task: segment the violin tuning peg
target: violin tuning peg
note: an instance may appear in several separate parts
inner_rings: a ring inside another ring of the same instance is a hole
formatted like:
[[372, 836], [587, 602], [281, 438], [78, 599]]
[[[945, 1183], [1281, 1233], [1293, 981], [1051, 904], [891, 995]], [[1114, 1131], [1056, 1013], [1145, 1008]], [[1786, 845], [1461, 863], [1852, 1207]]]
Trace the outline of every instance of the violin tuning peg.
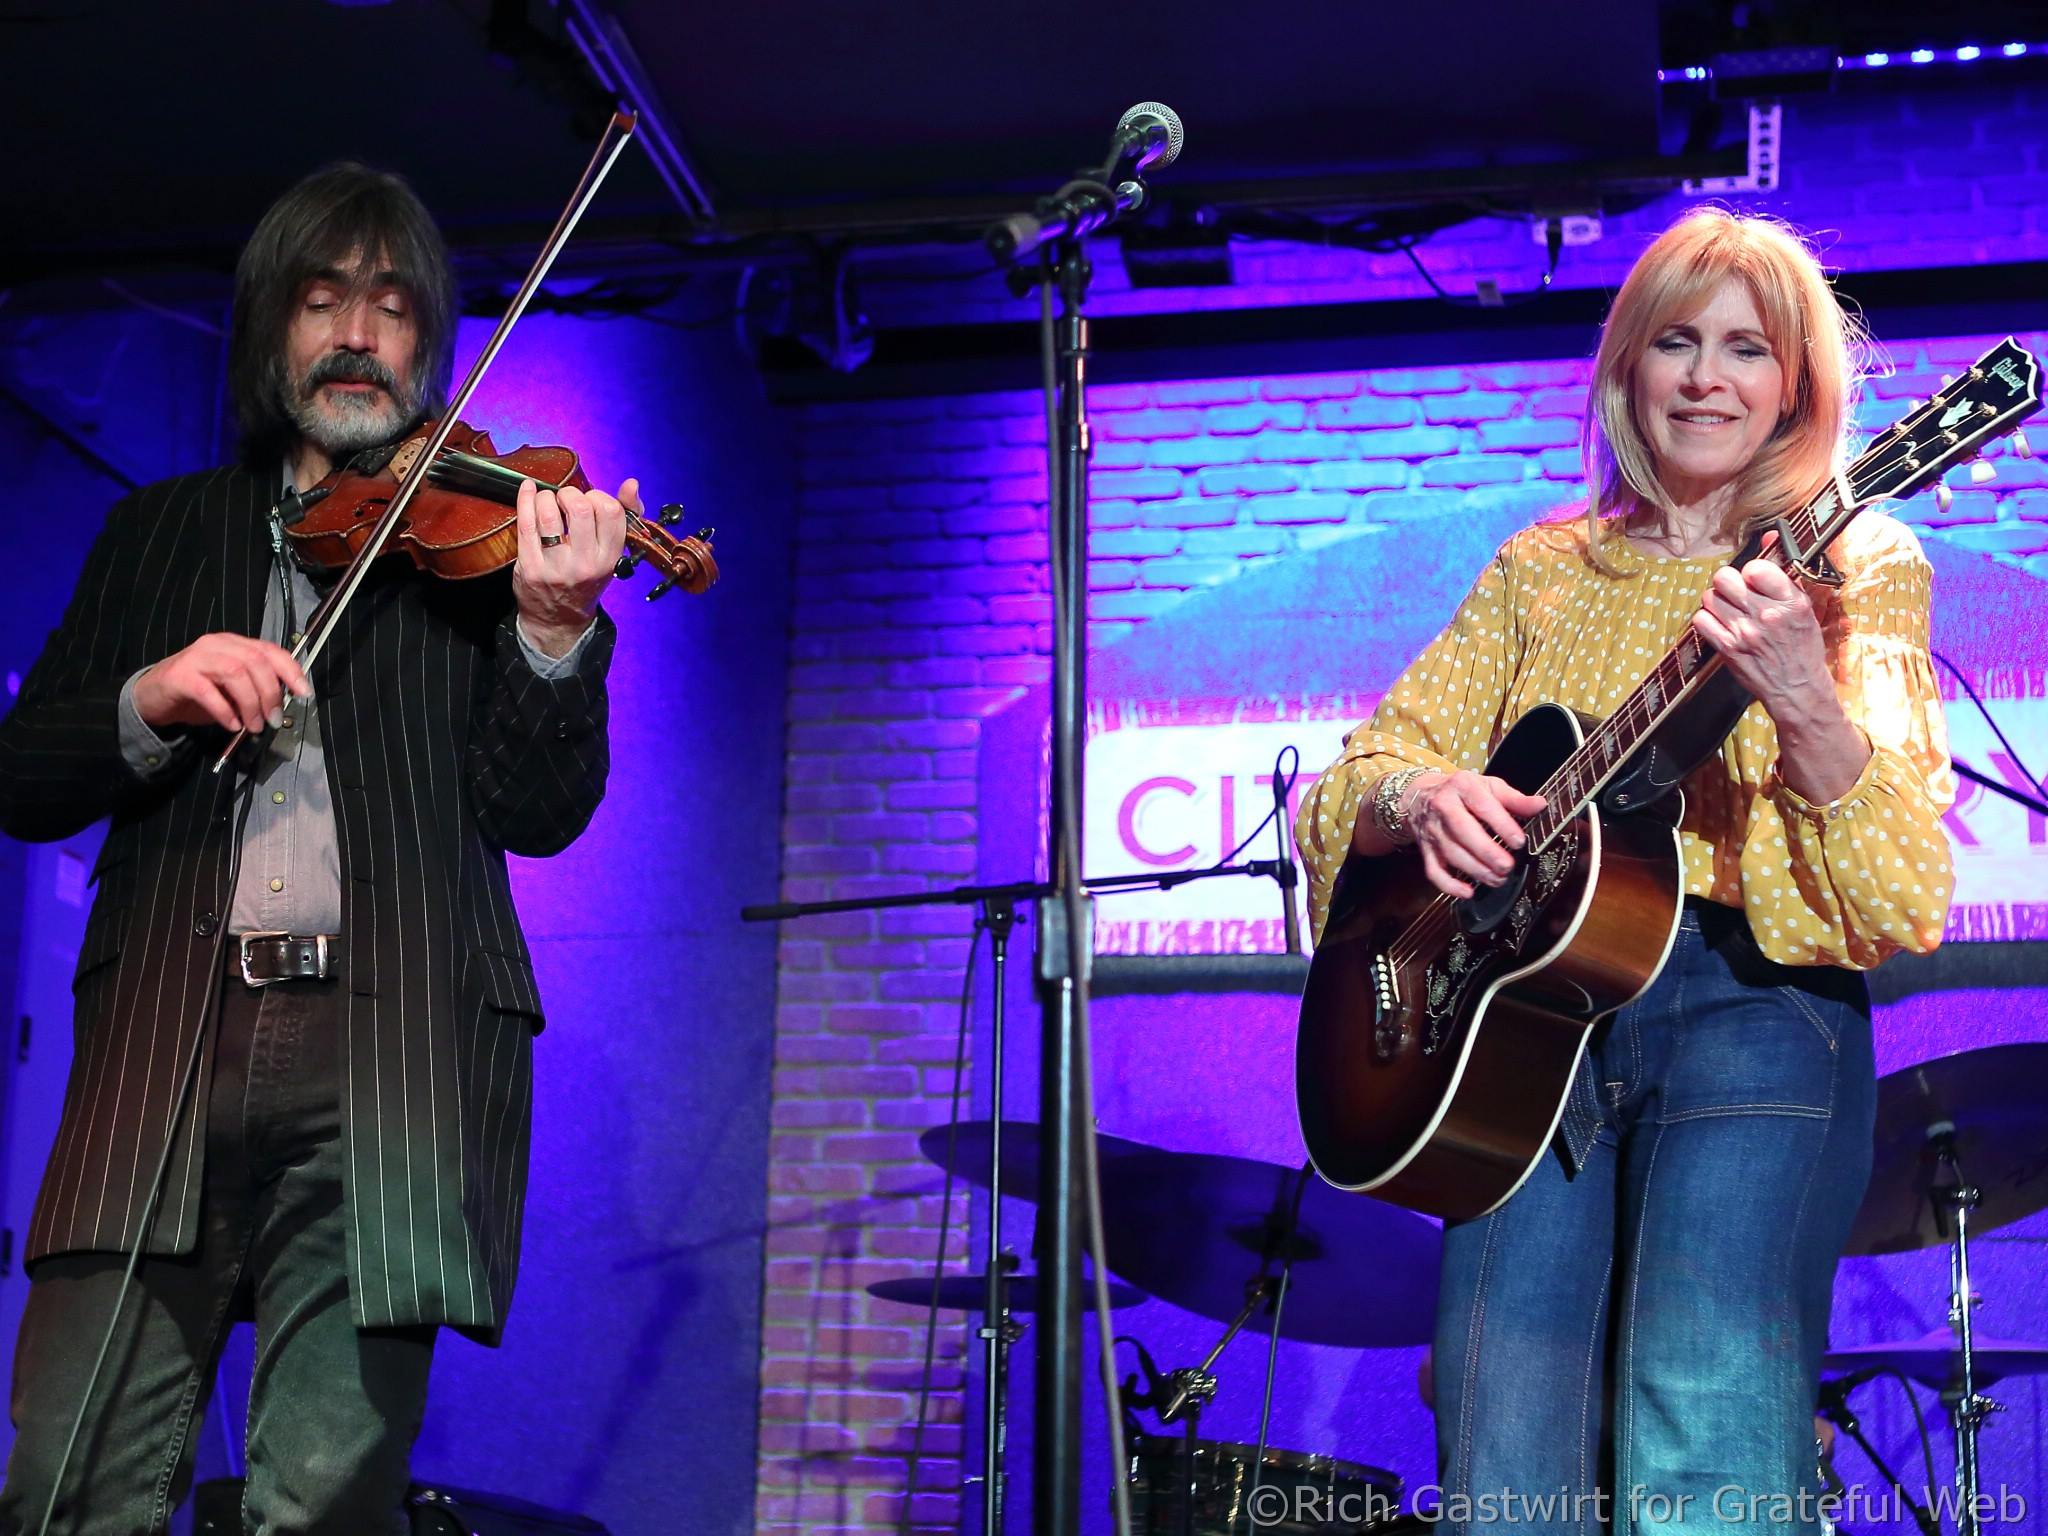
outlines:
[[620, 579], [625, 579], [631, 577], [636, 567], [636, 562], [630, 554], [621, 554], [614, 566], [614, 576]]
[[709, 524], [699, 528], [695, 536], [700, 542], [709, 543], [713, 541], [715, 534], [715, 528]]
[[1946, 482], [1938, 480], [1933, 484], [1933, 491], [1936, 507], [1940, 513], [1946, 514], [1952, 506], [1953, 494]]
[[661, 597], [674, 587], [675, 583], [673, 577], [662, 581], [647, 593], [647, 601], [651, 602]]
[[2024, 431], [2016, 431], [2011, 435], [2012, 450], [2020, 459], [2032, 459], [2033, 451]]
[[1995, 479], [1998, 472], [1994, 463], [1980, 459], [1970, 465], [1969, 478], [1973, 485], [1983, 485]]
[[663, 526], [672, 526], [680, 522], [684, 516], [684, 509], [678, 504], [666, 504], [660, 509], [658, 520]]

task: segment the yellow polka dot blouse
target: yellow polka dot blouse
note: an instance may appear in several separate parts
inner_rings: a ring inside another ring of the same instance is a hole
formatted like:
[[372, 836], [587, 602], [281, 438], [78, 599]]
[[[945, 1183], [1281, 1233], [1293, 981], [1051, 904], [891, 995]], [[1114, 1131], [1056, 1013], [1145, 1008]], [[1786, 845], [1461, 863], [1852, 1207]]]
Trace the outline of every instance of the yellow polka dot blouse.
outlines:
[[[1872, 758], [1854, 786], [1833, 804], [1812, 805], [1778, 780], [1775, 726], [1761, 704], [1752, 704], [1717, 755], [1686, 780], [1681, 836], [1687, 893], [1743, 909], [1764, 953], [1783, 963], [1870, 968], [1898, 950], [1930, 951], [1940, 940], [1954, 880], [1941, 814], [1955, 796], [1944, 723], [1928, 651], [1931, 568], [1911, 530], [1877, 511], [1855, 518], [1829, 552], [1846, 579], [1841, 589], [1812, 592], [1844, 707], [1873, 744]], [[1523, 712], [1547, 700], [1605, 718], [1682, 634], [1723, 557], [1663, 558], [1638, 551], [1615, 534], [1602, 547], [1622, 576], [1606, 574], [1587, 559], [1585, 519], [1580, 516], [1541, 523], [1512, 537], [1484, 569], [1450, 623], [1398, 680], [1303, 801], [1294, 832], [1309, 874], [1312, 927], [1320, 937], [1333, 883], [1347, 856], [1357, 818], [1381, 775], [1405, 765], [1481, 770], [1494, 746]]]

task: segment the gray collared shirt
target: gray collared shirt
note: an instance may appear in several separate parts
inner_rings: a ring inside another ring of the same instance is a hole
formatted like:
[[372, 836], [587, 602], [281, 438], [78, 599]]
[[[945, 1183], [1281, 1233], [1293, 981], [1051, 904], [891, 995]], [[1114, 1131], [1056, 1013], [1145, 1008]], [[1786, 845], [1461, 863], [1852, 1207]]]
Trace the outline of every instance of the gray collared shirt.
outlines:
[[[316, 708], [287, 697], [284, 725], [266, 736], [242, 841], [239, 871], [229, 915], [229, 933], [279, 931], [305, 935], [341, 933], [342, 893], [338, 835]], [[166, 742], [141, 719], [133, 698], [140, 670], [123, 686], [119, 701], [120, 743], [125, 760], [138, 777], [153, 778], [175, 771], [195, 748], [190, 736]], [[290, 648], [294, 632], [312, 613], [321, 595], [295, 560], [282, 554], [273, 562], [260, 629], [261, 637]], [[589, 627], [565, 656], [552, 659], [533, 645], [520, 624], [514, 624], [525, 660], [539, 677], [552, 680], [572, 672], [595, 626]], [[290, 590], [289, 624], [284, 595], [286, 582]], [[282, 486], [292, 489], [288, 468]]]

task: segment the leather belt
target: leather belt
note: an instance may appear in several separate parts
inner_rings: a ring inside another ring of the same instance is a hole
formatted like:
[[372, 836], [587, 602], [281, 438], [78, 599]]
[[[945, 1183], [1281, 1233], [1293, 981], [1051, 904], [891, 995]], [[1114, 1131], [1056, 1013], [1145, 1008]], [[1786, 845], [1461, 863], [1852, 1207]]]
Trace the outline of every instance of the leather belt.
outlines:
[[295, 935], [277, 930], [234, 935], [229, 953], [230, 970], [251, 988], [281, 981], [327, 979], [338, 972], [340, 957], [340, 937], [329, 935]]

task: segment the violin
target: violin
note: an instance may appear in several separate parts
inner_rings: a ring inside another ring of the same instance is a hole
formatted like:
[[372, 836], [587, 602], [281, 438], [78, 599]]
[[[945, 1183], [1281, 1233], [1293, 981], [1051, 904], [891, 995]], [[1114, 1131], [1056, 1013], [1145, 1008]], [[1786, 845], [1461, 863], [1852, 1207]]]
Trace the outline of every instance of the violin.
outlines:
[[[457, 421], [450, 423], [442, 447], [425, 469], [424, 479], [380, 549], [382, 554], [407, 554], [422, 571], [448, 579], [470, 579], [508, 568], [518, 556], [516, 501], [521, 481], [531, 479], [542, 490], [590, 489], [573, 449], [527, 446], [500, 455], [485, 432]], [[284, 532], [302, 563], [312, 570], [345, 570], [357, 560], [384, 518], [400, 486], [437, 433], [437, 423], [428, 422], [394, 448], [358, 455], [297, 496], [300, 514], [287, 520]], [[616, 574], [626, 578], [644, 560], [665, 578], [647, 594], [650, 601], [677, 587], [696, 595], [705, 591], [719, 578], [708, 526], [693, 536], [677, 536], [668, 530], [684, 516], [681, 507], [670, 505], [652, 520], [627, 509], [626, 550], [619, 558]]]

